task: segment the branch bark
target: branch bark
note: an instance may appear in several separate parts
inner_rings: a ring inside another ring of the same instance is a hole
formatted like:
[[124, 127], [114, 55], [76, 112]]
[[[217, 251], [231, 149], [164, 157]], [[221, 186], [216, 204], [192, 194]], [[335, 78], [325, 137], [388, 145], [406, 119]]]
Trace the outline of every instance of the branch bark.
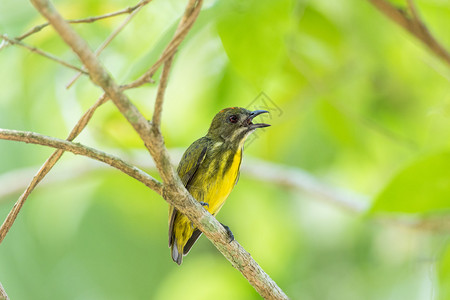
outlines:
[[[84, 40], [80, 38], [61, 16], [50, 2], [46, 0], [30, 0], [35, 7], [52, 25], [61, 37], [79, 57], [89, 72], [91, 79], [95, 84], [100, 86], [139, 135], [152, 156], [163, 181], [162, 195], [166, 201], [173, 205], [190, 219], [213, 243], [220, 252], [247, 278], [249, 282], [264, 298], [273, 299], [287, 299], [287, 296], [236, 241], [229, 243], [227, 233], [221, 224], [198, 203], [187, 191], [176, 173], [170, 164], [169, 156], [162, 137], [158, 130], [154, 130], [144, 117], [132, 103], [99, 62]], [[202, 0], [190, 0], [176, 34], [177, 39], [170, 43], [159, 60], [158, 67], [174, 54], [177, 48], [193, 24], [201, 8]], [[145, 83], [152, 76], [154, 70], [142, 77]]]

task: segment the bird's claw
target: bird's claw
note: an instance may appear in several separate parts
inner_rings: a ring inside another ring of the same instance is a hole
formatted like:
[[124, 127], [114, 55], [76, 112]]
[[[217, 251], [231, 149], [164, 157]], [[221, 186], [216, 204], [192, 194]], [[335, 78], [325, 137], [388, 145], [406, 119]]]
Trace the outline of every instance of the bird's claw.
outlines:
[[224, 228], [226, 231], [229, 238], [229, 242], [231, 243], [235, 239], [234, 236], [232, 232], [228, 226], [221, 223], [221, 224]]
[[209, 203], [205, 202], [201, 202], [203, 201], [199, 202], [203, 207], [208, 207], [209, 209]]

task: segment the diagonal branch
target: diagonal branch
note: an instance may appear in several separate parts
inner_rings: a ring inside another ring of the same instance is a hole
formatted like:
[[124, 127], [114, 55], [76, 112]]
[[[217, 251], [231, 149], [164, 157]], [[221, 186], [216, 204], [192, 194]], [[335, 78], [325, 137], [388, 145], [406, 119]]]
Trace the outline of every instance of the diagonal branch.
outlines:
[[393, 21], [405, 29], [427, 46], [434, 53], [449, 65], [450, 65], [450, 54], [435, 38], [429, 31], [427, 27], [419, 17], [412, 0], [408, 0], [408, 5], [411, 11], [412, 17], [407, 14], [404, 10], [397, 8], [392, 4], [385, 0], [369, 0], [377, 9]]
[[[52, 153], [52, 154], [41, 167], [37, 173], [29, 184], [24, 192], [19, 198], [16, 202], [12, 209], [3, 223], [0, 228], [0, 245], [3, 240], [17, 217], [21, 209], [28, 197], [40, 181], [44, 178], [57, 162], [63, 154], [65, 152], [60, 149]], [[87, 125], [96, 109], [101, 105], [106, 102], [108, 98], [104, 95], [97, 100], [97, 101], [82, 117], [75, 126], [70, 133], [67, 139], [69, 142], [76, 138]]]
[[68, 151], [78, 155], [82, 155], [104, 163], [109, 165], [138, 180], [159, 194], [162, 195], [162, 184], [151, 176], [138, 168], [127, 163], [118, 157], [90, 147], [83, 145], [82, 144], [47, 136], [32, 132], [3, 129], [0, 129], [0, 139], [29, 143], [52, 147], [64, 151]]
[[[153, 158], [164, 184], [162, 194], [165, 200], [174, 206], [191, 220], [232, 264], [237, 269], [246, 277], [249, 282], [264, 298], [281, 299], [287, 299], [287, 296], [236, 241], [229, 242], [227, 234], [222, 225], [197, 202], [188, 192], [183, 185], [180, 179], [170, 164], [169, 156], [162, 137], [159, 131], [153, 130], [145, 118], [131, 102], [99, 62], [84, 40], [77, 34], [61, 16], [52, 4], [47, 0], [30, 0], [35, 7], [52, 25], [61, 37], [79, 57], [89, 72], [92, 81], [101, 87], [123, 115], [133, 127], [143, 141]], [[171, 57], [194, 22], [201, 8], [202, 0], [190, 0], [185, 11], [185, 16], [181, 19], [186, 21], [182, 26], [182, 34], [178, 36], [175, 43], [170, 43], [168, 49], [159, 60], [162, 64], [165, 60], [165, 56]], [[144, 77], [144, 82], [148, 82], [148, 78]]]
[[[46, 58], [54, 61], [64, 66], [74, 70], [80, 72], [79, 74], [87, 74], [87, 72], [69, 63], [68, 63], [61, 59], [51, 54], [41, 50], [35, 47], [27, 45], [19, 40], [15, 39], [8, 38], [6, 35], [0, 34], [0, 38], [12, 45], [18, 45]], [[1, 51], [1, 46], [0, 49]]]

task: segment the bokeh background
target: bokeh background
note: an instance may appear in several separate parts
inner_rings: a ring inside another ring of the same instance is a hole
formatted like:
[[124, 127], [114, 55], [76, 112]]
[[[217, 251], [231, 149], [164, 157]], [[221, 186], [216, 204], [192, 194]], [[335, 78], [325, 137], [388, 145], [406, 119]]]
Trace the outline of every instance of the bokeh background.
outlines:
[[[217, 219], [231, 227], [237, 240], [292, 299], [349, 300], [450, 299], [450, 250], [448, 246], [448, 215], [450, 203], [450, 67], [427, 50], [425, 46], [378, 12], [367, 0], [206, 1], [198, 20], [176, 55], [164, 104], [162, 130], [168, 147], [178, 153], [206, 132], [212, 118], [221, 108], [234, 106], [269, 108], [273, 114], [264, 120], [272, 124], [247, 145], [243, 165], [252, 164], [251, 157], [306, 171], [326, 186], [355, 194], [367, 211], [350, 211], [285, 186], [261, 180], [244, 172]], [[248, 283], [203, 236], [180, 266], [172, 262], [167, 245], [168, 205], [163, 199], [140, 183], [115, 170], [68, 153], [30, 197], [0, 248], [0, 281], [12, 299], [260, 299]], [[101, 95], [101, 91], [82, 76], [69, 91], [64, 86], [76, 75], [73, 71], [21, 48], [10, 46], [0, 50], [0, 128], [32, 131], [64, 139], [82, 113]], [[120, 84], [134, 80], [156, 60], [173, 33], [186, 4], [180, 0], [155, 0], [146, 6], [99, 57]], [[124, 157], [157, 177], [141, 141], [110, 102], [100, 108], [78, 141]], [[0, 140], [0, 217], [5, 217], [34, 173], [52, 152], [50, 148]], [[27, 1], [2, 0], [0, 4], [0, 32], [14, 38], [44, 21]], [[443, 45], [450, 49], [450, 3], [445, 0], [414, 1], [429, 29]], [[66, 18], [80, 18], [108, 13], [134, 5], [137, 0], [81, 1], [58, 0], [54, 3]], [[78, 65], [78, 60], [49, 27], [23, 41]], [[73, 26], [95, 49], [126, 16]], [[155, 84], [126, 92], [150, 120], [156, 92]], [[410, 226], [418, 220], [436, 220], [442, 220], [431, 230], [426, 226]], [[396, 6], [405, 7], [405, 1], [395, 0]]]

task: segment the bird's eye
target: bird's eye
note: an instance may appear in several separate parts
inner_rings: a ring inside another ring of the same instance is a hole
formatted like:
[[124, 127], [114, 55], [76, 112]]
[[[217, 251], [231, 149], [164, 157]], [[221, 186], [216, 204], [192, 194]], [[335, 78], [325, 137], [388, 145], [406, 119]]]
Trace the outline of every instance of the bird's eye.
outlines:
[[232, 123], [236, 123], [238, 120], [237, 116], [236, 115], [232, 115], [229, 117], [229, 121]]

